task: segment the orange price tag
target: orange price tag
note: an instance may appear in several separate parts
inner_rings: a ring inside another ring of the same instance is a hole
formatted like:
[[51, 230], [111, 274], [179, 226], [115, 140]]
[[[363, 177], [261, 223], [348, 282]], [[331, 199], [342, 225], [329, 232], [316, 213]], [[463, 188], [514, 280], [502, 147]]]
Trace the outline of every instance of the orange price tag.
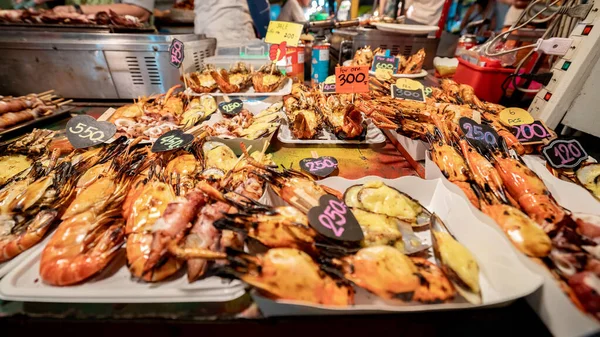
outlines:
[[342, 66], [340, 67], [336, 67], [335, 72], [336, 93], [361, 93], [369, 91], [369, 66]]

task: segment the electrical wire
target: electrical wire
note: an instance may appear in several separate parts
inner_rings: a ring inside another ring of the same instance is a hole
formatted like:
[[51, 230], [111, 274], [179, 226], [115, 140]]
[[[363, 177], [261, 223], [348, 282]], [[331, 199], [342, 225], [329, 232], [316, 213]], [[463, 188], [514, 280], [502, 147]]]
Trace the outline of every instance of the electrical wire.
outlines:
[[537, 46], [536, 44], [532, 44], [494, 53], [490, 51], [490, 48], [494, 47], [499, 39], [506, 41], [507, 37], [513, 32], [526, 26], [532, 23], [541, 23], [546, 22], [554, 18], [559, 11], [557, 7], [555, 12], [548, 16], [547, 18], [541, 19], [536, 22], [535, 19], [556, 4], [562, 0], [556, 0], [550, 3], [546, 2], [545, 8], [532, 16], [523, 23], [518, 25], [528, 12], [539, 3], [545, 2], [542, 0], [536, 0], [528, 5], [526, 9], [521, 13], [518, 20], [506, 31], [501, 33], [492, 39], [485, 48], [484, 53], [488, 56], [496, 57], [522, 50], [532, 48]]

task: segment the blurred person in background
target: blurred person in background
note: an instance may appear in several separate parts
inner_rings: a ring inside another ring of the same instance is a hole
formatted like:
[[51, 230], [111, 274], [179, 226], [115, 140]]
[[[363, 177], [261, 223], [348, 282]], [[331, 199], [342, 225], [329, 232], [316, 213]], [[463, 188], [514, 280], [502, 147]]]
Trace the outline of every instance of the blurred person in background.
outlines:
[[310, 0], [288, 0], [283, 2], [284, 3], [279, 16], [277, 20], [280, 21], [292, 22], [303, 23], [307, 21], [305, 14], [305, 9], [309, 7], [311, 2]]
[[72, 5], [57, 6], [53, 8], [54, 12], [61, 13], [66, 12], [66, 13], [95, 14], [99, 12], [109, 12], [110, 9], [117, 14], [122, 15], [128, 15], [137, 17], [142, 22], [148, 21], [151, 16], [154, 9], [155, 1], [153, 0], [117, 0], [113, 1], [109, 0], [83, 0], [85, 1], [74, 0]]
[[[34, 0], [35, 5], [42, 5], [44, 3], [56, 13], [76, 13], [88, 15], [92, 15], [101, 12], [107, 12], [112, 11], [119, 15], [128, 15], [136, 17], [143, 22], [148, 21], [154, 9], [155, 0], [66, 0]], [[14, 3], [19, 4], [28, 0], [15, 0]]]
[[248, 5], [247, 0], [195, 0], [194, 13], [195, 11], [194, 30], [194, 34], [204, 34], [208, 37], [216, 38], [218, 44], [242, 44], [247, 41], [256, 39], [253, 22]]
[[417, 24], [437, 26], [440, 20], [445, 0], [408, 0], [405, 5], [406, 11], [406, 18], [405, 23], [410, 24]]

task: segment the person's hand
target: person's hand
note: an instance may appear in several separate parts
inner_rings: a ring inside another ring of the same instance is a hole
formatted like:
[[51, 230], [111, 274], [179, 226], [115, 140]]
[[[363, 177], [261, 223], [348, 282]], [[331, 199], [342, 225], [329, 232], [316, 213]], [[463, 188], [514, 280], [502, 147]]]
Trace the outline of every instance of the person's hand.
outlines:
[[515, 0], [513, 6], [518, 9], [523, 9], [527, 7], [530, 4], [531, 0]]

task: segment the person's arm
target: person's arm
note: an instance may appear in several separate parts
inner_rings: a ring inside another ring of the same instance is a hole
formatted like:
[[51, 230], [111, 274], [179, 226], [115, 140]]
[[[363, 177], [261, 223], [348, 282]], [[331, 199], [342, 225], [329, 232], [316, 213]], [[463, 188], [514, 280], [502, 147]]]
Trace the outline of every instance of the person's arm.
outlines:
[[[111, 10], [120, 15], [129, 15], [134, 16], [140, 19], [140, 21], [147, 21], [151, 14], [149, 11], [139, 6], [131, 4], [111, 4], [107, 5], [81, 5], [81, 9], [84, 14], [95, 14], [99, 12], [107, 12]], [[58, 6], [54, 8], [54, 11], [58, 13], [63, 12], [68, 12], [75, 13], [76, 11], [75, 6]]]
[[307, 21], [304, 15], [304, 12], [302, 8], [298, 2], [298, 0], [293, 0], [295, 3], [291, 15], [292, 13], [292, 22], [302, 23]]

